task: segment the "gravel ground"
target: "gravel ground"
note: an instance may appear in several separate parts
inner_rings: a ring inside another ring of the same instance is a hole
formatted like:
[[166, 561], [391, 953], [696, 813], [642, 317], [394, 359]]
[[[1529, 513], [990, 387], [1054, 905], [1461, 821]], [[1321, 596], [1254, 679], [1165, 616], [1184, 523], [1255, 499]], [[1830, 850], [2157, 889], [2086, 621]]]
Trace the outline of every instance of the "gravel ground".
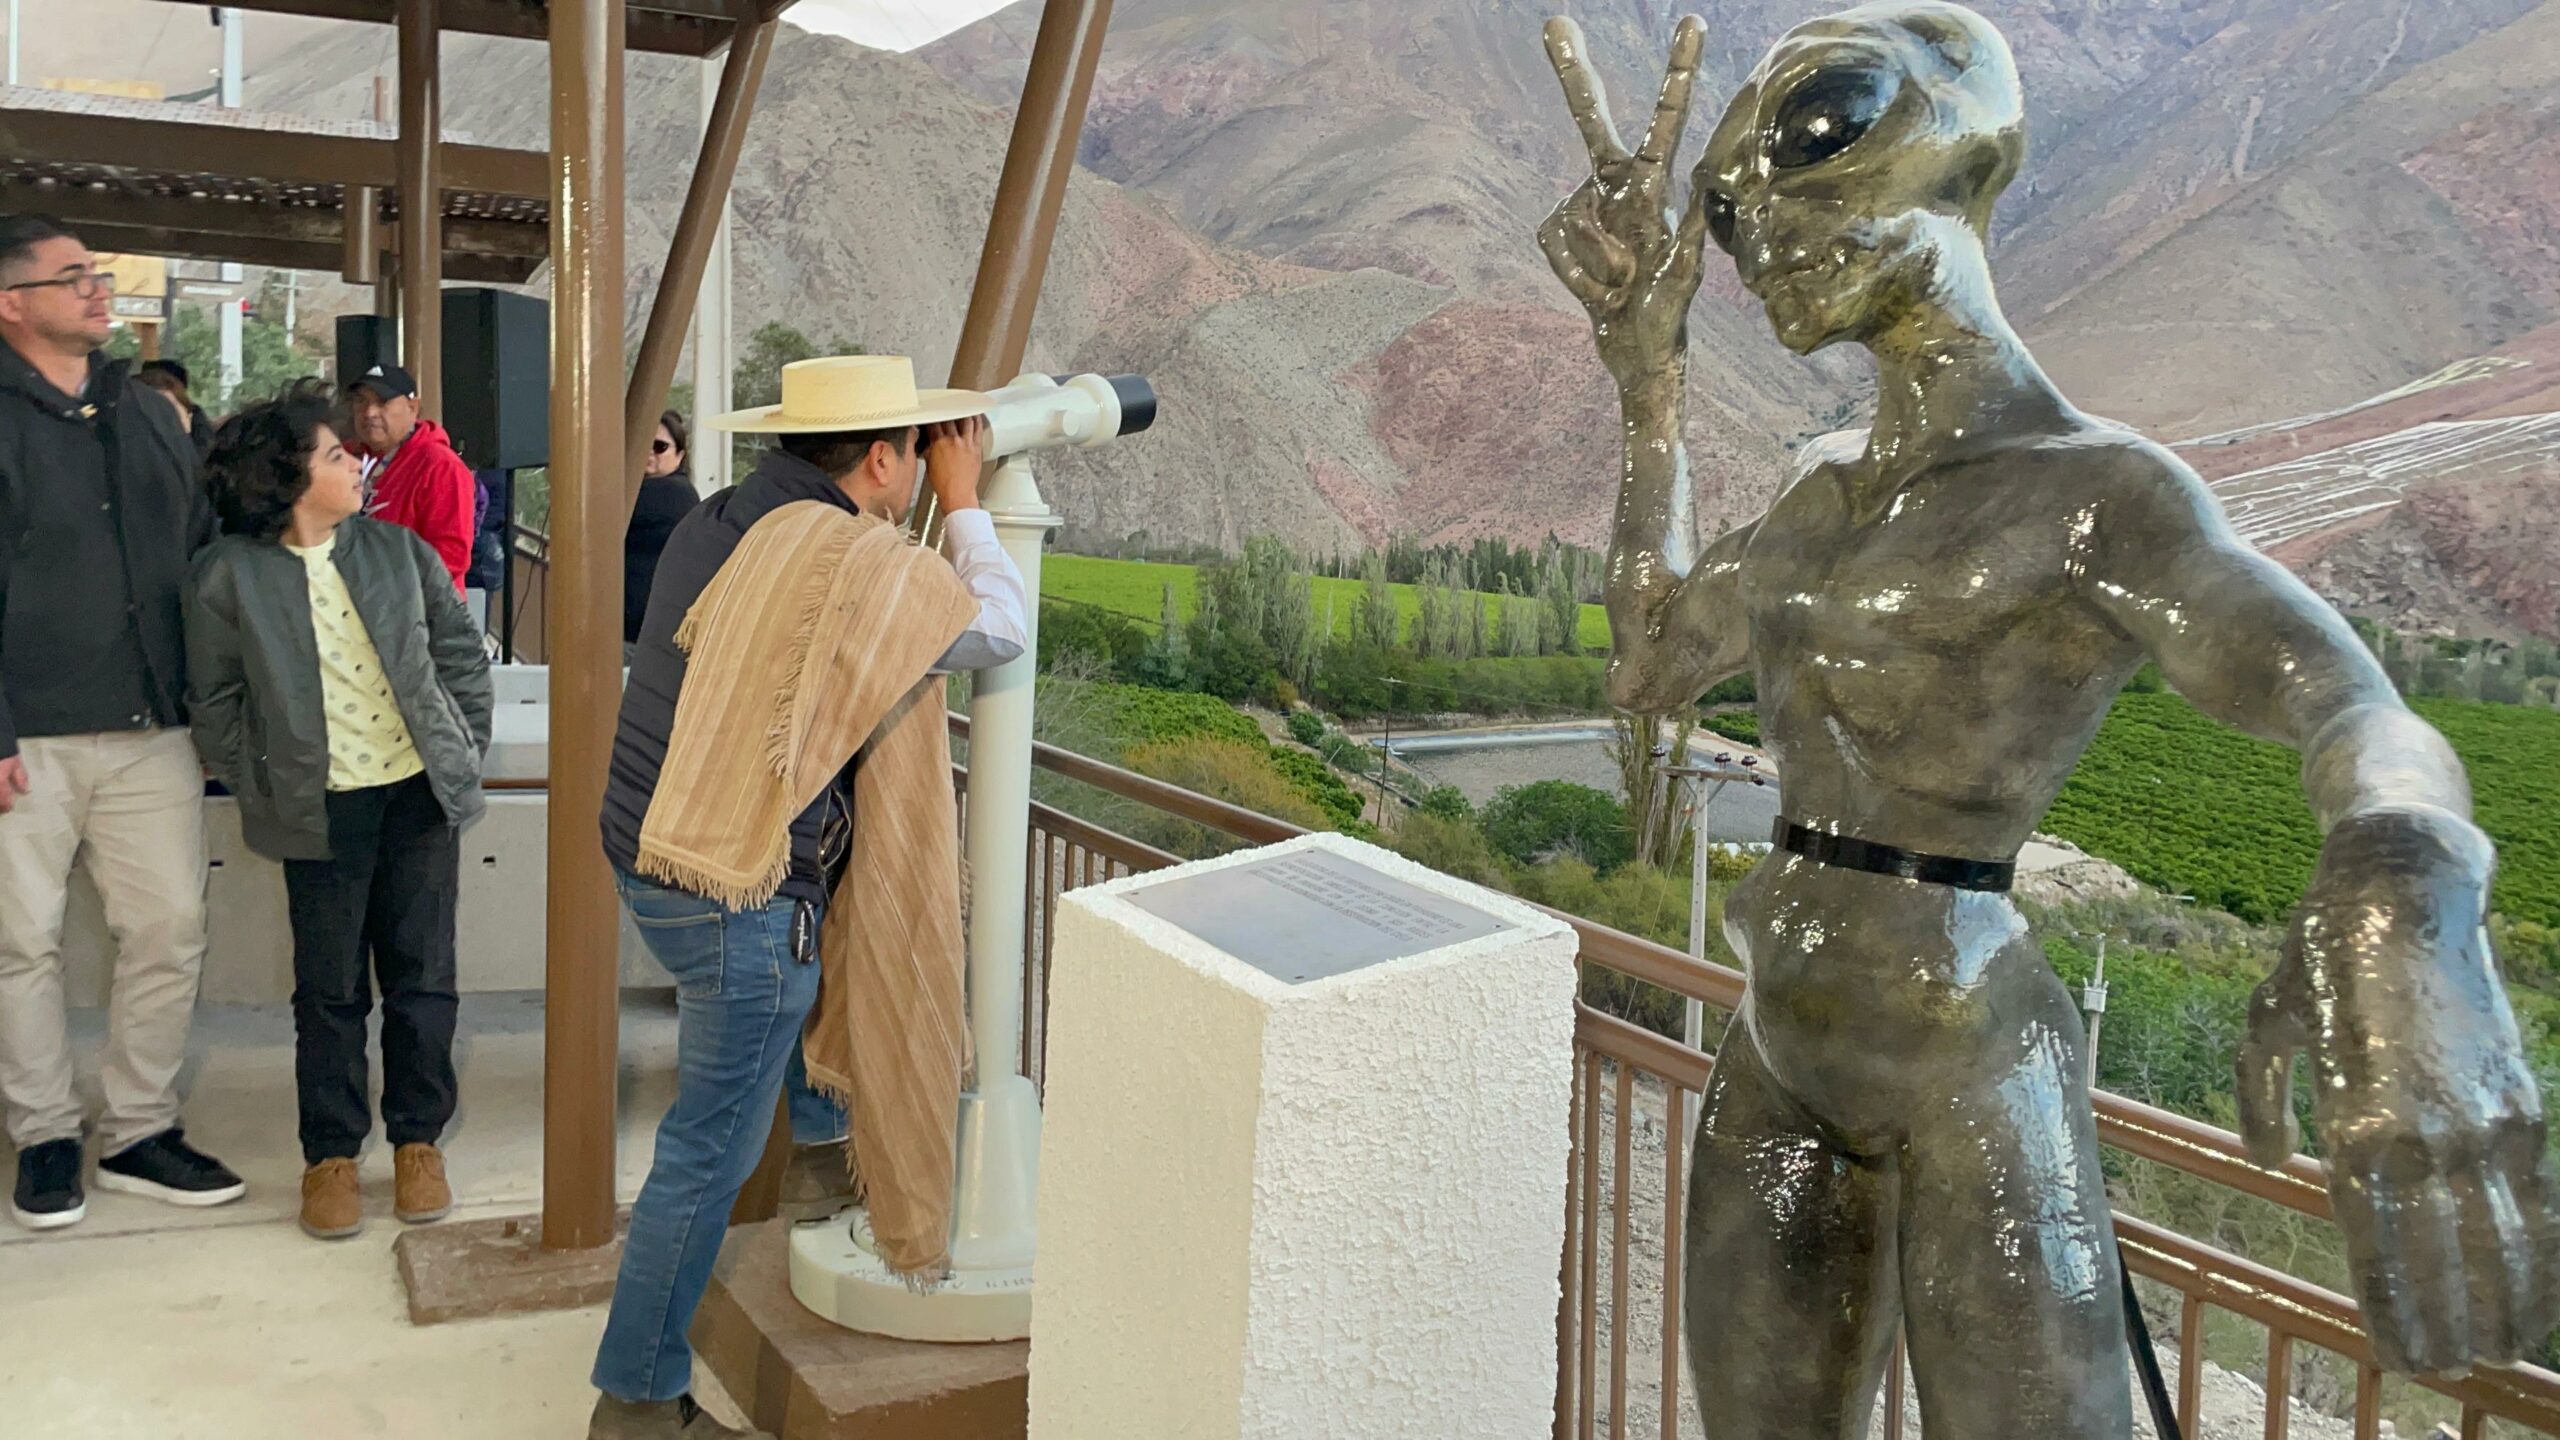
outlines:
[[[1632, 1323], [1626, 1339], [1626, 1436], [1649, 1439], [1665, 1434], [1661, 1420], [1663, 1227], [1665, 1181], [1665, 1100], [1662, 1084], [1641, 1074], [1635, 1083], [1635, 1127], [1629, 1139], [1630, 1200], [1626, 1307]], [[1616, 1077], [1605, 1073], [1600, 1084], [1600, 1229], [1596, 1253], [1592, 1391], [1597, 1435], [1614, 1435], [1610, 1412], [1614, 1234], [1611, 1208], [1616, 1194]], [[2254, 1440], [2264, 1434], [2264, 1389], [2245, 1376], [2208, 1364], [2202, 1389], [2202, 1422], [2193, 1440]], [[2352, 1440], [2352, 1424], [2292, 1403], [2289, 1434], [2295, 1440]], [[1684, 1359], [1680, 1366], [1679, 1440], [1703, 1440], [1696, 1399]], [[2154, 1331], [2172, 1395], [2177, 1383], [2175, 1335]], [[1905, 1438], [1922, 1436], [1916, 1393], [1905, 1385]], [[2156, 1440], [2136, 1386], [2134, 1440]], [[1882, 1440], [1884, 1418], [1881, 1399], [1871, 1435]], [[2394, 1427], [2384, 1421], [2381, 1436], [2395, 1437]]]

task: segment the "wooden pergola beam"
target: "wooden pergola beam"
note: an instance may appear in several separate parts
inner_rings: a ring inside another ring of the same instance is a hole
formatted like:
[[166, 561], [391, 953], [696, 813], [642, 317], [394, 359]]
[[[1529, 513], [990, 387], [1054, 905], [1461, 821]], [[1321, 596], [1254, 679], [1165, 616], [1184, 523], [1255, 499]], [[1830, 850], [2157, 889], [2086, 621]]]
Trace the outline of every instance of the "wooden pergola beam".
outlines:
[[[734, 12], [729, 0], [649, 0], [626, 8], [627, 46], [632, 50], [704, 57], [729, 40]], [[446, 33], [471, 33], [540, 41], [548, 38], [550, 7], [537, 0], [446, 0], [440, 26]], [[252, 11], [389, 25], [395, 21], [397, 0], [249, 0], [236, 8]]]
[[[397, 188], [399, 166], [394, 141], [262, 130], [246, 126], [160, 120], [0, 106], [0, 154], [25, 162], [112, 167], [157, 174], [189, 174], [295, 183]], [[549, 194], [548, 157], [541, 152], [472, 145], [442, 145], [444, 189], [536, 198]]]
[[[76, 229], [98, 226], [154, 230], [172, 235], [264, 239], [338, 247], [346, 245], [347, 212], [335, 208], [190, 199], [113, 190], [0, 186], [0, 210], [26, 208], [50, 214]], [[444, 223], [444, 252], [449, 270], [458, 257], [481, 257], [538, 262], [549, 254], [548, 226], [449, 216]], [[398, 245], [388, 232], [376, 229], [383, 253], [397, 253]], [[322, 269], [337, 270], [342, 262], [333, 261]]]
[[[345, 260], [342, 245], [271, 236], [235, 235], [149, 225], [135, 226], [85, 220], [71, 225], [86, 244], [100, 252], [170, 256], [327, 273], [337, 272]], [[521, 285], [529, 281], [540, 261], [535, 258], [478, 254], [448, 254], [444, 274], [450, 279], [477, 284]]]

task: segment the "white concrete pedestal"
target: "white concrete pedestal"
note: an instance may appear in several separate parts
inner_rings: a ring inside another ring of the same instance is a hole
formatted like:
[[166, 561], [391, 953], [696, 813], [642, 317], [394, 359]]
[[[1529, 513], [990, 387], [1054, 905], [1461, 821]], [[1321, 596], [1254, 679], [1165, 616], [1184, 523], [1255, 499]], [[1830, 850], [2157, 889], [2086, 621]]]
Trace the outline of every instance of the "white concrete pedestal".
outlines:
[[1030, 1440], [1416, 1440], [1416, 1436], [1535, 1440], [1552, 1430], [1571, 1071], [1575, 941], [1567, 925], [1529, 907], [1340, 836], [1322, 835], [1071, 892], [1057, 909], [1038, 1206], [1040, 1299], [1032, 1322]]

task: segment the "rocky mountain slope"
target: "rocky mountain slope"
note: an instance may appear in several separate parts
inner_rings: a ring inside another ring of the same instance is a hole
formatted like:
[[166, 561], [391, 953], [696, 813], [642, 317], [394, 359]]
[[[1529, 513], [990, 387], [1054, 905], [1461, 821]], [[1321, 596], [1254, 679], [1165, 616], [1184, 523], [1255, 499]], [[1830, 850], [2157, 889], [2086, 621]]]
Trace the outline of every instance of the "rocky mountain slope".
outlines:
[[[1579, 17], [1625, 121], [1641, 118], [1677, 6], [1667, 0], [1119, 0], [1034, 342], [1038, 366], [1145, 370], [1164, 388], [1165, 421], [1143, 441], [1060, 459], [1047, 478], [1078, 545], [1228, 543], [1271, 529], [1318, 548], [1398, 536], [1602, 539], [1616, 462], [1615, 404], [1580, 315], [1545, 270], [1530, 232], [1583, 165], [1537, 39], [1550, 8]], [[2511, 348], [2536, 367], [2554, 362], [2526, 339], [2560, 313], [2560, 0], [2130, 0], [2095, 11], [2079, 0], [1982, 0], [2017, 52], [2030, 97], [2032, 161], [1998, 217], [1995, 262], [2009, 304], [2056, 375], [2086, 406], [2169, 436], [2224, 430], [2350, 405], [2454, 362]], [[740, 315], [917, 355], [929, 378], [946, 367], [1038, 11], [1024, 3], [906, 58], [793, 32], [779, 45], [738, 183]], [[1857, 417], [1867, 380], [1858, 355], [1787, 356], [1728, 274], [1713, 268], [1696, 314], [1692, 456], [1710, 525], [1755, 514], [1800, 438]], [[648, 295], [694, 140], [696, 85], [689, 66], [635, 57], [631, 126], [633, 314]], [[541, 142], [542, 52], [530, 44], [452, 39], [449, 123], [500, 144]], [[271, 67], [251, 103], [339, 111], [359, 103], [388, 37], [350, 26]], [[1825, 7], [1796, 0], [1713, 0], [1702, 113], [1793, 20]], [[2402, 477], [2392, 535], [2431, 512], [2506, 556], [2500, 489], [2435, 502], [2424, 474]], [[2501, 615], [2512, 589], [2473, 593], [2484, 575], [2532, 570], [2520, 557], [2440, 562], [2443, 614]], [[2372, 551], [2340, 593], [2418, 593], [2404, 545]]]

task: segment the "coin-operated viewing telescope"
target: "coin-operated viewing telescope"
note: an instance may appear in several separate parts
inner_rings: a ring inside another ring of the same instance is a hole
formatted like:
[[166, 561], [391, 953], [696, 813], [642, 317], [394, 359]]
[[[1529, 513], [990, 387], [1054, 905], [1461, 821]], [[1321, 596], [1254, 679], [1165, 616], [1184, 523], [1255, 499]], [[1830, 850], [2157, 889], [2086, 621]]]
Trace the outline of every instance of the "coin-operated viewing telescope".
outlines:
[[985, 456], [991, 463], [1036, 450], [1067, 447], [1089, 448], [1150, 429], [1158, 413], [1155, 388], [1142, 376], [1085, 374], [1067, 376], [1027, 374], [988, 395], [994, 403], [988, 417], [992, 432]]
[[985, 459], [993, 466], [979, 497], [1034, 600], [1025, 655], [972, 677], [966, 844], [969, 869], [968, 996], [976, 1081], [961, 1097], [950, 1276], [925, 1294], [889, 1272], [873, 1251], [866, 1212], [792, 1229], [790, 1277], [793, 1293], [809, 1310], [853, 1329], [917, 1340], [976, 1342], [1022, 1339], [1029, 1335], [1040, 1114], [1036, 1089], [1016, 1068], [1022, 1048], [1022, 968], [1025, 955], [1033, 688], [1042, 543], [1061, 521], [1038, 492], [1030, 461], [1036, 451], [1100, 446], [1152, 427], [1159, 409], [1154, 388], [1144, 377], [1029, 373], [992, 392]]

